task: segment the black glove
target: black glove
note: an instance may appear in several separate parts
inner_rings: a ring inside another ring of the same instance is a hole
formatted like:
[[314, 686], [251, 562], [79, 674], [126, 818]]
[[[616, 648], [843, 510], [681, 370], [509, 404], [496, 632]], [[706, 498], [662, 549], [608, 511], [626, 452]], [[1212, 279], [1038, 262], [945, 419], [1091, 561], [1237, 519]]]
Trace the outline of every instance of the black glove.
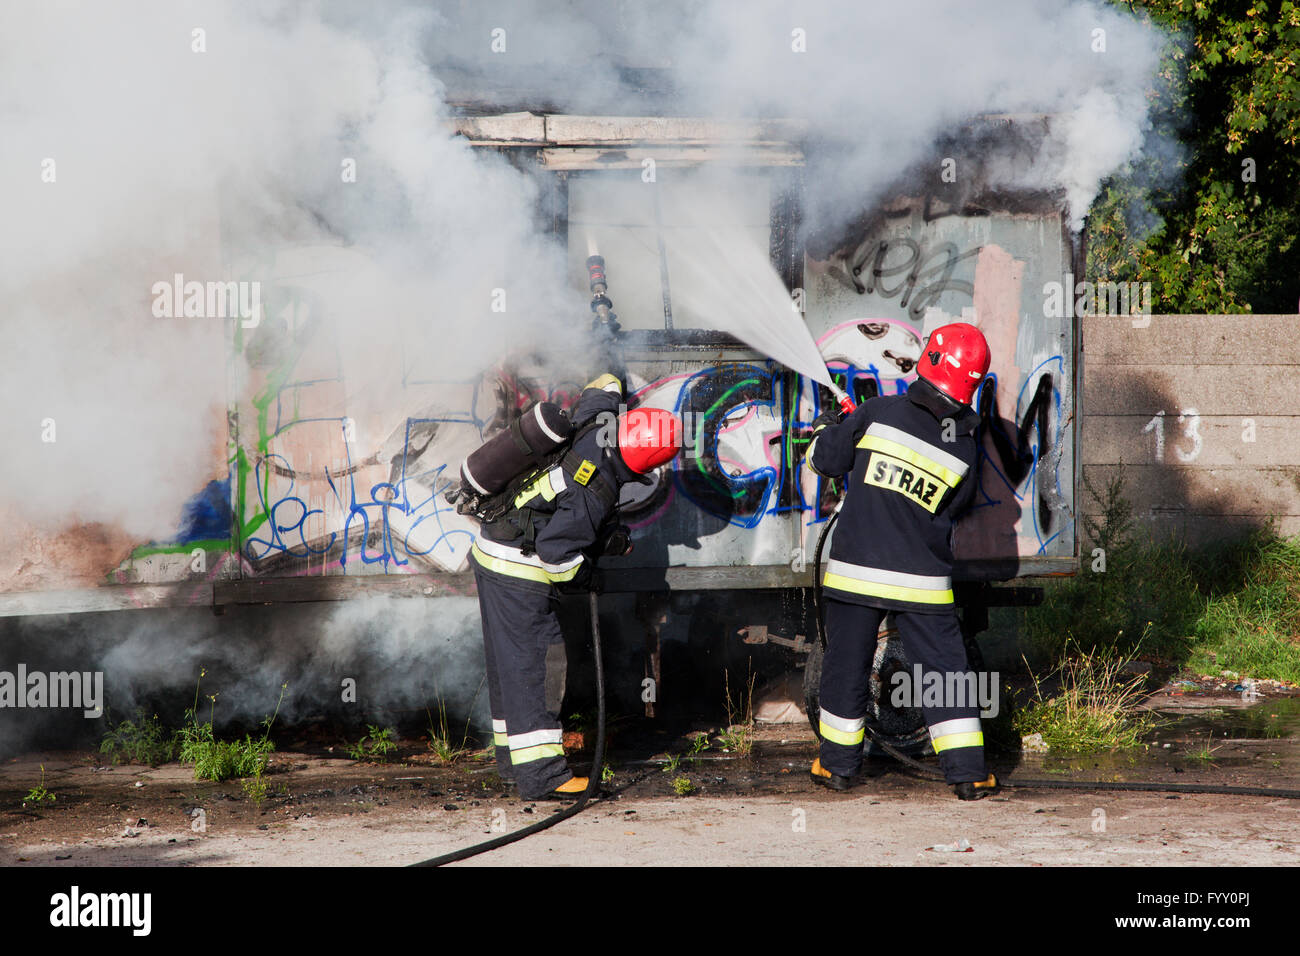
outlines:
[[566, 581], [555, 582], [554, 586], [559, 593], [566, 594], [575, 594], [584, 593], [592, 589], [594, 569], [592, 560], [588, 557], [580, 564], [574, 577]]
[[831, 408], [821, 414], [818, 418], [814, 420], [812, 427], [814, 435], [822, 429], [826, 427], [834, 426], [840, 424], [842, 420], [842, 413], [839, 408]]
[[628, 554], [632, 549], [632, 544], [630, 536], [630, 529], [622, 524], [614, 526], [605, 534], [600, 543], [600, 555], [621, 556]]

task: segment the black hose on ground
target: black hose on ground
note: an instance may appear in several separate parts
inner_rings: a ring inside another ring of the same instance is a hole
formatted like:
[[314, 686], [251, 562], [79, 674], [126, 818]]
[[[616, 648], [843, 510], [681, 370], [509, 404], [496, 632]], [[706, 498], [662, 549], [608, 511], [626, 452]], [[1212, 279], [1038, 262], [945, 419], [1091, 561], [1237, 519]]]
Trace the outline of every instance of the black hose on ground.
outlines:
[[[999, 780], [1002, 787], [1008, 789], [1049, 789], [1099, 791], [1120, 791], [1259, 796], [1289, 799], [1300, 799], [1300, 790], [1219, 785], [1161, 783], [1144, 781], [1130, 782], [1102, 782], [1027, 779], [1011, 780]], [[840, 514], [837, 506], [821, 533], [814, 553], [813, 568], [814, 605], [818, 639], [824, 653], [826, 646], [826, 636], [821, 574], [822, 555], [825, 543]], [[929, 779], [944, 780], [942, 773], [902, 753], [888, 743], [868, 724], [864, 729], [883, 751], [910, 769]]]
[[598, 706], [597, 729], [592, 768], [586, 789], [572, 805], [545, 819], [518, 830], [469, 847], [410, 865], [414, 867], [436, 867], [466, 859], [507, 845], [543, 831], [581, 812], [599, 788], [603, 771], [606, 720], [604, 678], [597, 595], [594, 590], [588, 593], [593, 641]]

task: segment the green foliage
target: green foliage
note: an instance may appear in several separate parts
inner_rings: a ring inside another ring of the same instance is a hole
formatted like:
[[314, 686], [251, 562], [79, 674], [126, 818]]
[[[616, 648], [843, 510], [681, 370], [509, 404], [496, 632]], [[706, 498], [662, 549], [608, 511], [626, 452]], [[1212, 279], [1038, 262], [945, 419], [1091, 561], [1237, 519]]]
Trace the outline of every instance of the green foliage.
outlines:
[[690, 779], [684, 776], [677, 776], [672, 782], [672, 786], [675, 793], [679, 796], [684, 796], [694, 792], [695, 788]]
[[135, 720], [124, 720], [104, 734], [99, 751], [110, 758], [114, 764], [125, 763], [145, 764], [155, 767], [175, 759], [178, 747], [177, 735], [166, 730], [157, 715], [147, 716], [142, 709], [137, 709]]
[[391, 738], [394, 732], [393, 728], [381, 728], [375, 725], [367, 725], [367, 733], [349, 750], [349, 754], [352, 759], [360, 761], [386, 762], [388, 755], [397, 749], [397, 745]]
[[1144, 693], [1145, 676], [1126, 674], [1124, 669], [1127, 659], [1110, 648], [1089, 652], [1067, 647], [1055, 670], [1042, 680], [1035, 676], [1034, 697], [1014, 715], [1016, 730], [1023, 735], [1040, 733], [1051, 749], [1058, 752], [1084, 754], [1116, 749], [1130, 749], [1141, 745], [1142, 739], [1158, 722], [1153, 714], [1135, 710]]
[[[1098, 503], [1102, 520], [1083, 519], [1085, 539], [1078, 576], [1046, 585], [1043, 605], [1018, 613], [1026, 653], [1038, 660], [1056, 660], [1069, 643], [1088, 653], [1101, 649], [1134, 654], [1140, 638], [1143, 655], [1213, 675], [1225, 669], [1254, 678], [1300, 681], [1300, 541], [1280, 539], [1272, 529], [1264, 528], [1244, 538], [1194, 550], [1176, 544], [1151, 540], [1135, 531], [1122, 470], [1099, 492], [1085, 476], [1085, 487]], [[1093, 570], [1101, 564], [1093, 548], [1104, 551], [1104, 570]]]
[[727, 718], [727, 727], [717, 738], [724, 752], [734, 752], [747, 757], [753, 750], [754, 721], [753, 716], [753, 693], [756, 676], [750, 671], [743, 697], [739, 692], [733, 700], [729, 682], [729, 673], [724, 669], [725, 703]]
[[275, 744], [265, 737], [255, 738], [247, 734], [242, 741], [222, 741], [215, 738], [211, 722], [200, 724], [192, 720], [192, 712], [186, 712], [191, 721], [180, 731], [181, 762], [194, 765], [196, 779], [206, 779], [218, 782], [237, 777], [261, 776], [269, 763], [269, 755], [275, 751]]
[[1207, 764], [1213, 762], [1215, 753], [1222, 747], [1217, 747], [1211, 746], [1208, 734], [1205, 743], [1199, 747], [1188, 751], [1185, 755], [1190, 759], [1199, 761]]
[[259, 773], [241, 781], [241, 787], [244, 793], [259, 807], [266, 799], [269, 787], [264, 776]]
[[[1181, 139], [1189, 151], [1181, 162], [1155, 149], [1106, 184], [1089, 214], [1088, 272], [1093, 280], [1151, 281], [1155, 312], [1294, 312], [1300, 265], [1300, 97], [1300, 10], [1295, 2], [1239, 1], [1214, 4], [1201, 0], [1137, 0], [1138, 14], [1176, 33], [1166, 47], [1160, 79], [1152, 95], [1154, 128], [1167, 139]], [[1172, 190], [1168, 174], [1177, 165], [1182, 187]], [[1147, 236], [1148, 225], [1159, 217], [1164, 224]], [[1248, 159], [1254, 176], [1248, 176], [1243, 165]]]
[[[268, 737], [287, 689], [287, 683], [281, 685], [281, 694], [274, 713], [263, 720], [264, 734], [259, 739], [247, 734], [242, 741], [222, 741], [215, 738], [212, 719], [218, 694], [208, 695], [211, 703], [209, 722], [199, 723], [194, 709], [187, 710], [185, 723], [178, 735], [181, 762], [194, 765], [196, 779], [206, 779], [219, 782], [236, 777], [252, 777], [260, 780], [269, 764], [269, 755], [275, 751], [275, 745]], [[201, 669], [199, 683], [207, 671]], [[200, 684], [196, 683], [196, 703]]]
[[1085, 472], [1084, 487], [1097, 504], [1102, 517], [1100, 521], [1084, 514], [1080, 570], [1077, 576], [1047, 585], [1042, 606], [1022, 611], [1021, 619], [1027, 652], [1036, 660], [1054, 659], [1068, 642], [1087, 652], [1103, 646], [1130, 652], [1141, 638], [1146, 652], [1177, 659], [1187, 654], [1188, 637], [1202, 608], [1185, 550], [1176, 544], [1141, 543], [1135, 531], [1132, 508], [1125, 496], [1126, 477], [1122, 467], [1102, 490], [1095, 487]]
[[1284, 540], [1265, 530], [1233, 545], [1221, 546], [1199, 557], [1196, 564], [1205, 606], [1192, 631], [1194, 640], [1188, 664], [1199, 672], [1217, 674], [1226, 669], [1252, 678], [1300, 681], [1300, 544], [1295, 540]]
[[43, 764], [41, 766], [41, 780], [39, 784], [30, 789], [24, 800], [24, 806], [29, 802], [39, 804], [45, 802], [55, 802], [56, 796], [44, 786], [45, 772]]
[[[429, 747], [438, 761], [444, 765], [452, 765], [471, 752], [469, 737], [469, 722], [468, 718], [459, 744], [452, 743], [446, 712], [445, 702], [439, 699], [439, 719], [435, 722], [430, 713], [429, 736]], [[494, 757], [495, 747], [491, 748]], [[363, 759], [358, 756], [353, 759]], [[371, 727], [372, 732], [377, 728]]]

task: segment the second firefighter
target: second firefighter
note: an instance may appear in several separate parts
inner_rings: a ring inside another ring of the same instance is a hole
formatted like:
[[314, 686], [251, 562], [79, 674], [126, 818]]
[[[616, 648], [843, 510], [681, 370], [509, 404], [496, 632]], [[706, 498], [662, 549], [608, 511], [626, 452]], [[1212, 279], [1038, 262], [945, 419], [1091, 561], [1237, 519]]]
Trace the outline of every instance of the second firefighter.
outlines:
[[[892, 610], [908, 658], [920, 668], [927, 683], [937, 677], [944, 687], [973, 686], [952, 592], [952, 524], [975, 501], [978, 416], [970, 405], [991, 361], [984, 335], [972, 325], [957, 322], [932, 331], [917, 366], [919, 376], [905, 395], [871, 398], [841, 421], [835, 411], [818, 419], [806, 458], [816, 474], [845, 480], [845, 496], [823, 581], [827, 646], [820, 687], [820, 754], [811, 771], [813, 781], [836, 790], [847, 789], [862, 763], [870, 678], [881, 620]], [[978, 701], [947, 699], [921, 708], [945, 777], [961, 799], [977, 799], [997, 790], [997, 779], [986, 771]]]

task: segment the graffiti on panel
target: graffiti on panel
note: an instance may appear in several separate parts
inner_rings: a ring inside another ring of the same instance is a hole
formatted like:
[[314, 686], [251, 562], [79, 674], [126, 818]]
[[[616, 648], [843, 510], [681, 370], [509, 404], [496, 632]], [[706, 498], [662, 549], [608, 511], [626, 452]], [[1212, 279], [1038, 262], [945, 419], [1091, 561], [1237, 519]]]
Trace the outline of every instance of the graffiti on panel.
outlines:
[[836, 261], [830, 271], [844, 284], [860, 294], [873, 294], [883, 299], [899, 298], [898, 304], [914, 322], [921, 323], [927, 309], [938, 306], [941, 296], [951, 292], [969, 297], [974, 295], [974, 283], [954, 276], [960, 264], [979, 255], [982, 246], [962, 250], [952, 241], [933, 241], [928, 237], [889, 236], [869, 240], [844, 259]]
[[[462, 571], [477, 528], [444, 501], [465, 455], [534, 401], [549, 400], [571, 408], [582, 386], [530, 358], [464, 381], [444, 382], [402, 372], [394, 382], [392, 400], [352, 420], [352, 395], [337, 344], [311, 321], [312, 309], [325, 309], [320, 295], [289, 280], [267, 293], [269, 319], [253, 332], [234, 329], [234, 351], [248, 366], [241, 397], [231, 409], [227, 475], [197, 492], [174, 541], [138, 549], [131, 560], [187, 562], [194, 546], [227, 552], [237, 573], [252, 576]], [[829, 392], [772, 361], [681, 364], [673, 359], [630, 374], [631, 402], [676, 410], [686, 423], [689, 450], [649, 483], [626, 486], [620, 502], [624, 519], [639, 535], [653, 535], [660, 522], [689, 521], [691, 509], [710, 518], [705, 535], [725, 526], [749, 531], [792, 518], [804, 527], [825, 522], [843, 489], [808, 470], [803, 460], [814, 418], [832, 403]], [[943, 295], [950, 308], [976, 293], [970, 266], [988, 244], [955, 243], [921, 229], [917, 236], [874, 237], [827, 267], [847, 287], [879, 298], [882, 312], [898, 307], [897, 317], [862, 317], [835, 323], [816, 340], [832, 376], [859, 404], [877, 395], [901, 395], [915, 377], [923, 327]], [[976, 400], [984, 428], [976, 509], [1018, 526], [1013, 547], [1043, 550], [1062, 532], [1069, 505], [1059, 486], [1063, 443], [1062, 388], [1070, 372], [1061, 355], [1046, 355], [1023, 379], [1013, 408], [999, 408], [996, 376], [985, 383]], [[706, 544], [699, 553], [700, 564], [719, 563]]]
[[979, 497], [974, 509], [997, 507], [1010, 499], [1018, 506], [1028, 497], [1032, 502], [1032, 530], [1039, 554], [1063, 531], [1054, 517], [1068, 505], [1060, 487], [1059, 469], [1062, 447], [1062, 399], [1058, 385], [1063, 375], [1063, 358], [1053, 355], [1035, 367], [1027, 377], [1018, 394], [1013, 419], [1003, 418], [996, 399], [997, 377], [992, 375], [982, 385], [975, 403], [981, 417], [981, 426], [986, 439], [981, 444], [981, 459], [979, 469]]
[[[546, 399], [570, 408], [581, 386], [498, 372], [444, 391], [438, 414], [400, 419], [384, 440], [365, 448], [346, 417], [303, 414], [313, 403], [305, 393], [328, 383], [272, 373], [253, 402], [252, 434], [241, 432], [228, 481], [214, 486], [231, 501], [239, 560], [246, 574], [271, 576], [313, 573], [399, 573], [463, 569], [476, 527], [447, 504], [442, 494], [455, 483], [463, 454], [534, 401]], [[802, 460], [813, 420], [831, 399], [825, 390], [772, 362], [722, 363], [637, 384], [632, 402], [672, 409], [682, 415], [689, 431], [687, 452], [649, 485], [629, 485], [621, 503], [625, 522], [643, 533], [673, 508], [695, 508], [735, 526], [752, 530], [775, 515], [801, 514], [808, 525], [826, 520], [842, 489], [806, 469]], [[1033, 532], [1041, 550], [1061, 530], [1052, 524], [1060, 495], [1053, 452], [1059, 444], [1062, 361], [1058, 355], [1041, 363], [1026, 380], [1010, 419], [997, 403], [995, 377], [986, 382], [976, 401], [986, 430], [976, 509], [1035, 499]], [[834, 379], [860, 403], [876, 395], [902, 394], [913, 379], [922, 339], [909, 323], [886, 319], [860, 319], [835, 325], [817, 341]], [[215, 537], [223, 525], [212, 513], [212, 486], [197, 495], [188, 537]]]

